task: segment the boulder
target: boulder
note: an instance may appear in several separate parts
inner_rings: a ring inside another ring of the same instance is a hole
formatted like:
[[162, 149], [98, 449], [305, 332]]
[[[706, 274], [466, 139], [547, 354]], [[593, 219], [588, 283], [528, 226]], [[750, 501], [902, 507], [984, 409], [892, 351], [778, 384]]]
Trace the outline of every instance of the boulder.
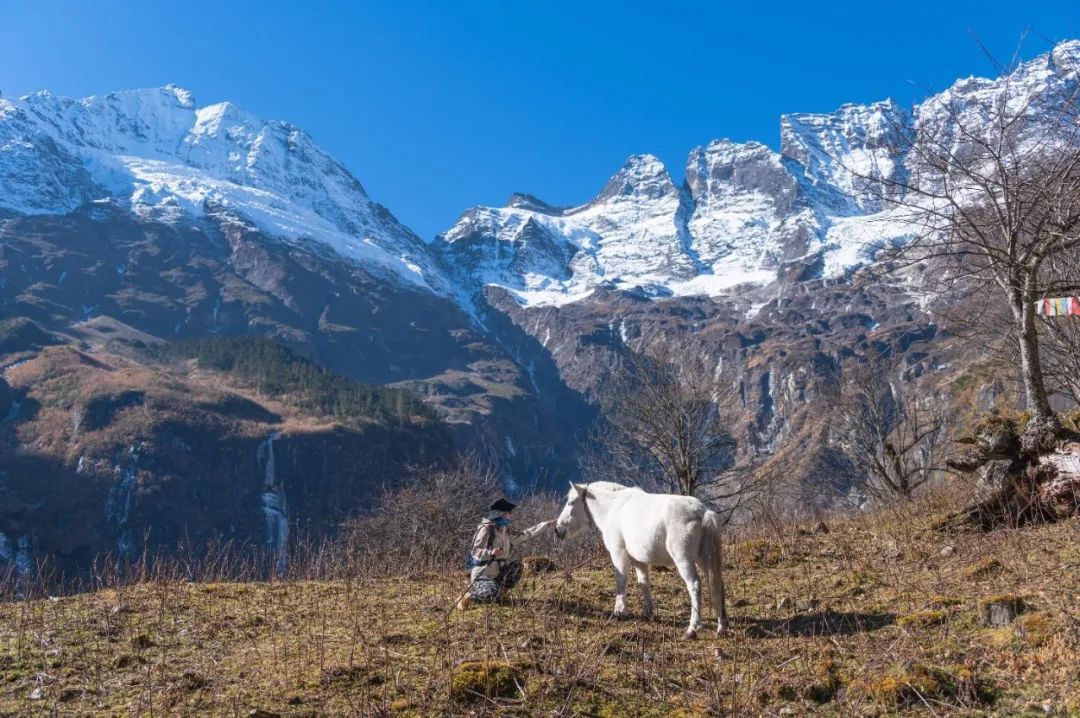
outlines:
[[996, 627], [1010, 625], [1025, 608], [1023, 599], [1010, 595], [1002, 595], [985, 599], [980, 602], [980, 616], [983, 626]]

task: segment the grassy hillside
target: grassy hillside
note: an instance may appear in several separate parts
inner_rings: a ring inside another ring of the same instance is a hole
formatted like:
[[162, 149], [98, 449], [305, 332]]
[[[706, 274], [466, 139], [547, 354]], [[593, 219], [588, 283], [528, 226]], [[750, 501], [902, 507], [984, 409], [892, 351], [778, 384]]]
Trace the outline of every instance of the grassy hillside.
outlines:
[[[229, 584], [161, 581], [67, 598], [0, 605], [0, 714], [191, 715], [480, 715], [693, 716], [716, 715], [1080, 715], [1080, 522], [1019, 530], [946, 536], [929, 529], [942, 501], [830, 523], [827, 529], [786, 525], [733, 535], [727, 556], [733, 631], [727, 636], [681, 641], [688, 601], [674, 573], [656, 574], [658, 617], [653, 623], [611, 619], [613, 579], [603, 556], [552, 572], [529, 574], [509, 602], [460, 614], [448, 610], [463, 587], [462, 571], [416, 578]], [[1014, 625], [993, 629], [980, 625], [980, 604], [999, 593], [1021, 598], [1026, 609]], [[640, 609], [639, 594], [631, 590], [631, 612]]]

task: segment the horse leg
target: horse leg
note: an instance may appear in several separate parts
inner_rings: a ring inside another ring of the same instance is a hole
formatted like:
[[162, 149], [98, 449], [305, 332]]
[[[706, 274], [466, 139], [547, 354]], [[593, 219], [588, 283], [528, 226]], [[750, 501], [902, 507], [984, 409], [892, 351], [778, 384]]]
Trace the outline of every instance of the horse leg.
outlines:
[[[723, 633], [728, 629], [729, 621], [726, 609], [726, 591], [721, 566], [717, 566], [716, 570], [716, 574], [713, 580], [714, 589], [712, 599], [718, 622], [717, 629], [717, 633]], [[719, 606], [718, 610], [715, 606]]]
[[624, 552], [613, 552], [611, 554], [615, 572], [616, 586], [616, 592], [615, 603], [613, 612], [615, 616], [622, 616], [626, 614], [627, 610], [625, 595], [627, 579], [627, 575], [630, 562], [628, 554]]
[[650, 582], [650, 569], [649, 565], [635, 562], [634, 567], [638, 584], [641, 586], [643, 597], [643, 616], [647, 621], [653, 618], [654, 607]]
[[693, 561], [683, 561], [677, 563], [677, 570], [686, 584], [691, 603], [691, 613], [689, 625], [684, 635], [685, 638], [693, 638], [702, 626], [700, 615], [701, 582], [696, 566]]

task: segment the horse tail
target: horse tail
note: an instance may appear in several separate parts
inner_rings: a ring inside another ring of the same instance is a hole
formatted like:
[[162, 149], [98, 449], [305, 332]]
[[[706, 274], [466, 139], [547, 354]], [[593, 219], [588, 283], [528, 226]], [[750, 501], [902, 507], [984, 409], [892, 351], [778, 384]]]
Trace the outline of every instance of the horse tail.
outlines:
[[703, 534], [702, 532], [701, 562], [710, 591], [710, 598], [713, 612], [718, 621], [718, 631], [724, 631], [728, 624], [725, 599], [725, 588], [722, 575], [723, 567], [722, 525], [719, 515], [711, 510], [706, 510], [702, 522]]

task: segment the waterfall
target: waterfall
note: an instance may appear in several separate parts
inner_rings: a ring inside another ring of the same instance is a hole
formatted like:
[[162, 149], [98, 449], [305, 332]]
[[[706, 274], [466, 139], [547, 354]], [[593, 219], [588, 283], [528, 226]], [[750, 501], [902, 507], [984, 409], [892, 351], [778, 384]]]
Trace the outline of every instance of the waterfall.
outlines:
[[286, 493], [283, 483], [279, 482], [276, 472], [276, 461], [274, 451], [274, 442], [281, 434], [272, 431], [259, 446], [257, 452], [257, 463], [264, 466], [260, 499], [260, 507], [265, 523], [265, 541], [275, 559], [278, 575], [284, 575], [287, 562], [288, 534], [288, 518]]
[[115, 479], [106, 496], [104, 507], [105, 518], [116, 533], [116, 550], [120, 558], [129, 557], [134, 553], [135, 545], [129, 520], [134, 501], [137, 484], [138, 462], [141, 446], [131, 445], [127, 451], [131, 459], [131, 464], [125, 467], [117, 465], [114, 470]]
[[33, 575], [34, 567], [31, 536], [27, 535], [18, 536], [13, 543], [4, 533], [0, 532], [0, 560], [7, 561], [13, 565], [15, 577], [29, 577]]

